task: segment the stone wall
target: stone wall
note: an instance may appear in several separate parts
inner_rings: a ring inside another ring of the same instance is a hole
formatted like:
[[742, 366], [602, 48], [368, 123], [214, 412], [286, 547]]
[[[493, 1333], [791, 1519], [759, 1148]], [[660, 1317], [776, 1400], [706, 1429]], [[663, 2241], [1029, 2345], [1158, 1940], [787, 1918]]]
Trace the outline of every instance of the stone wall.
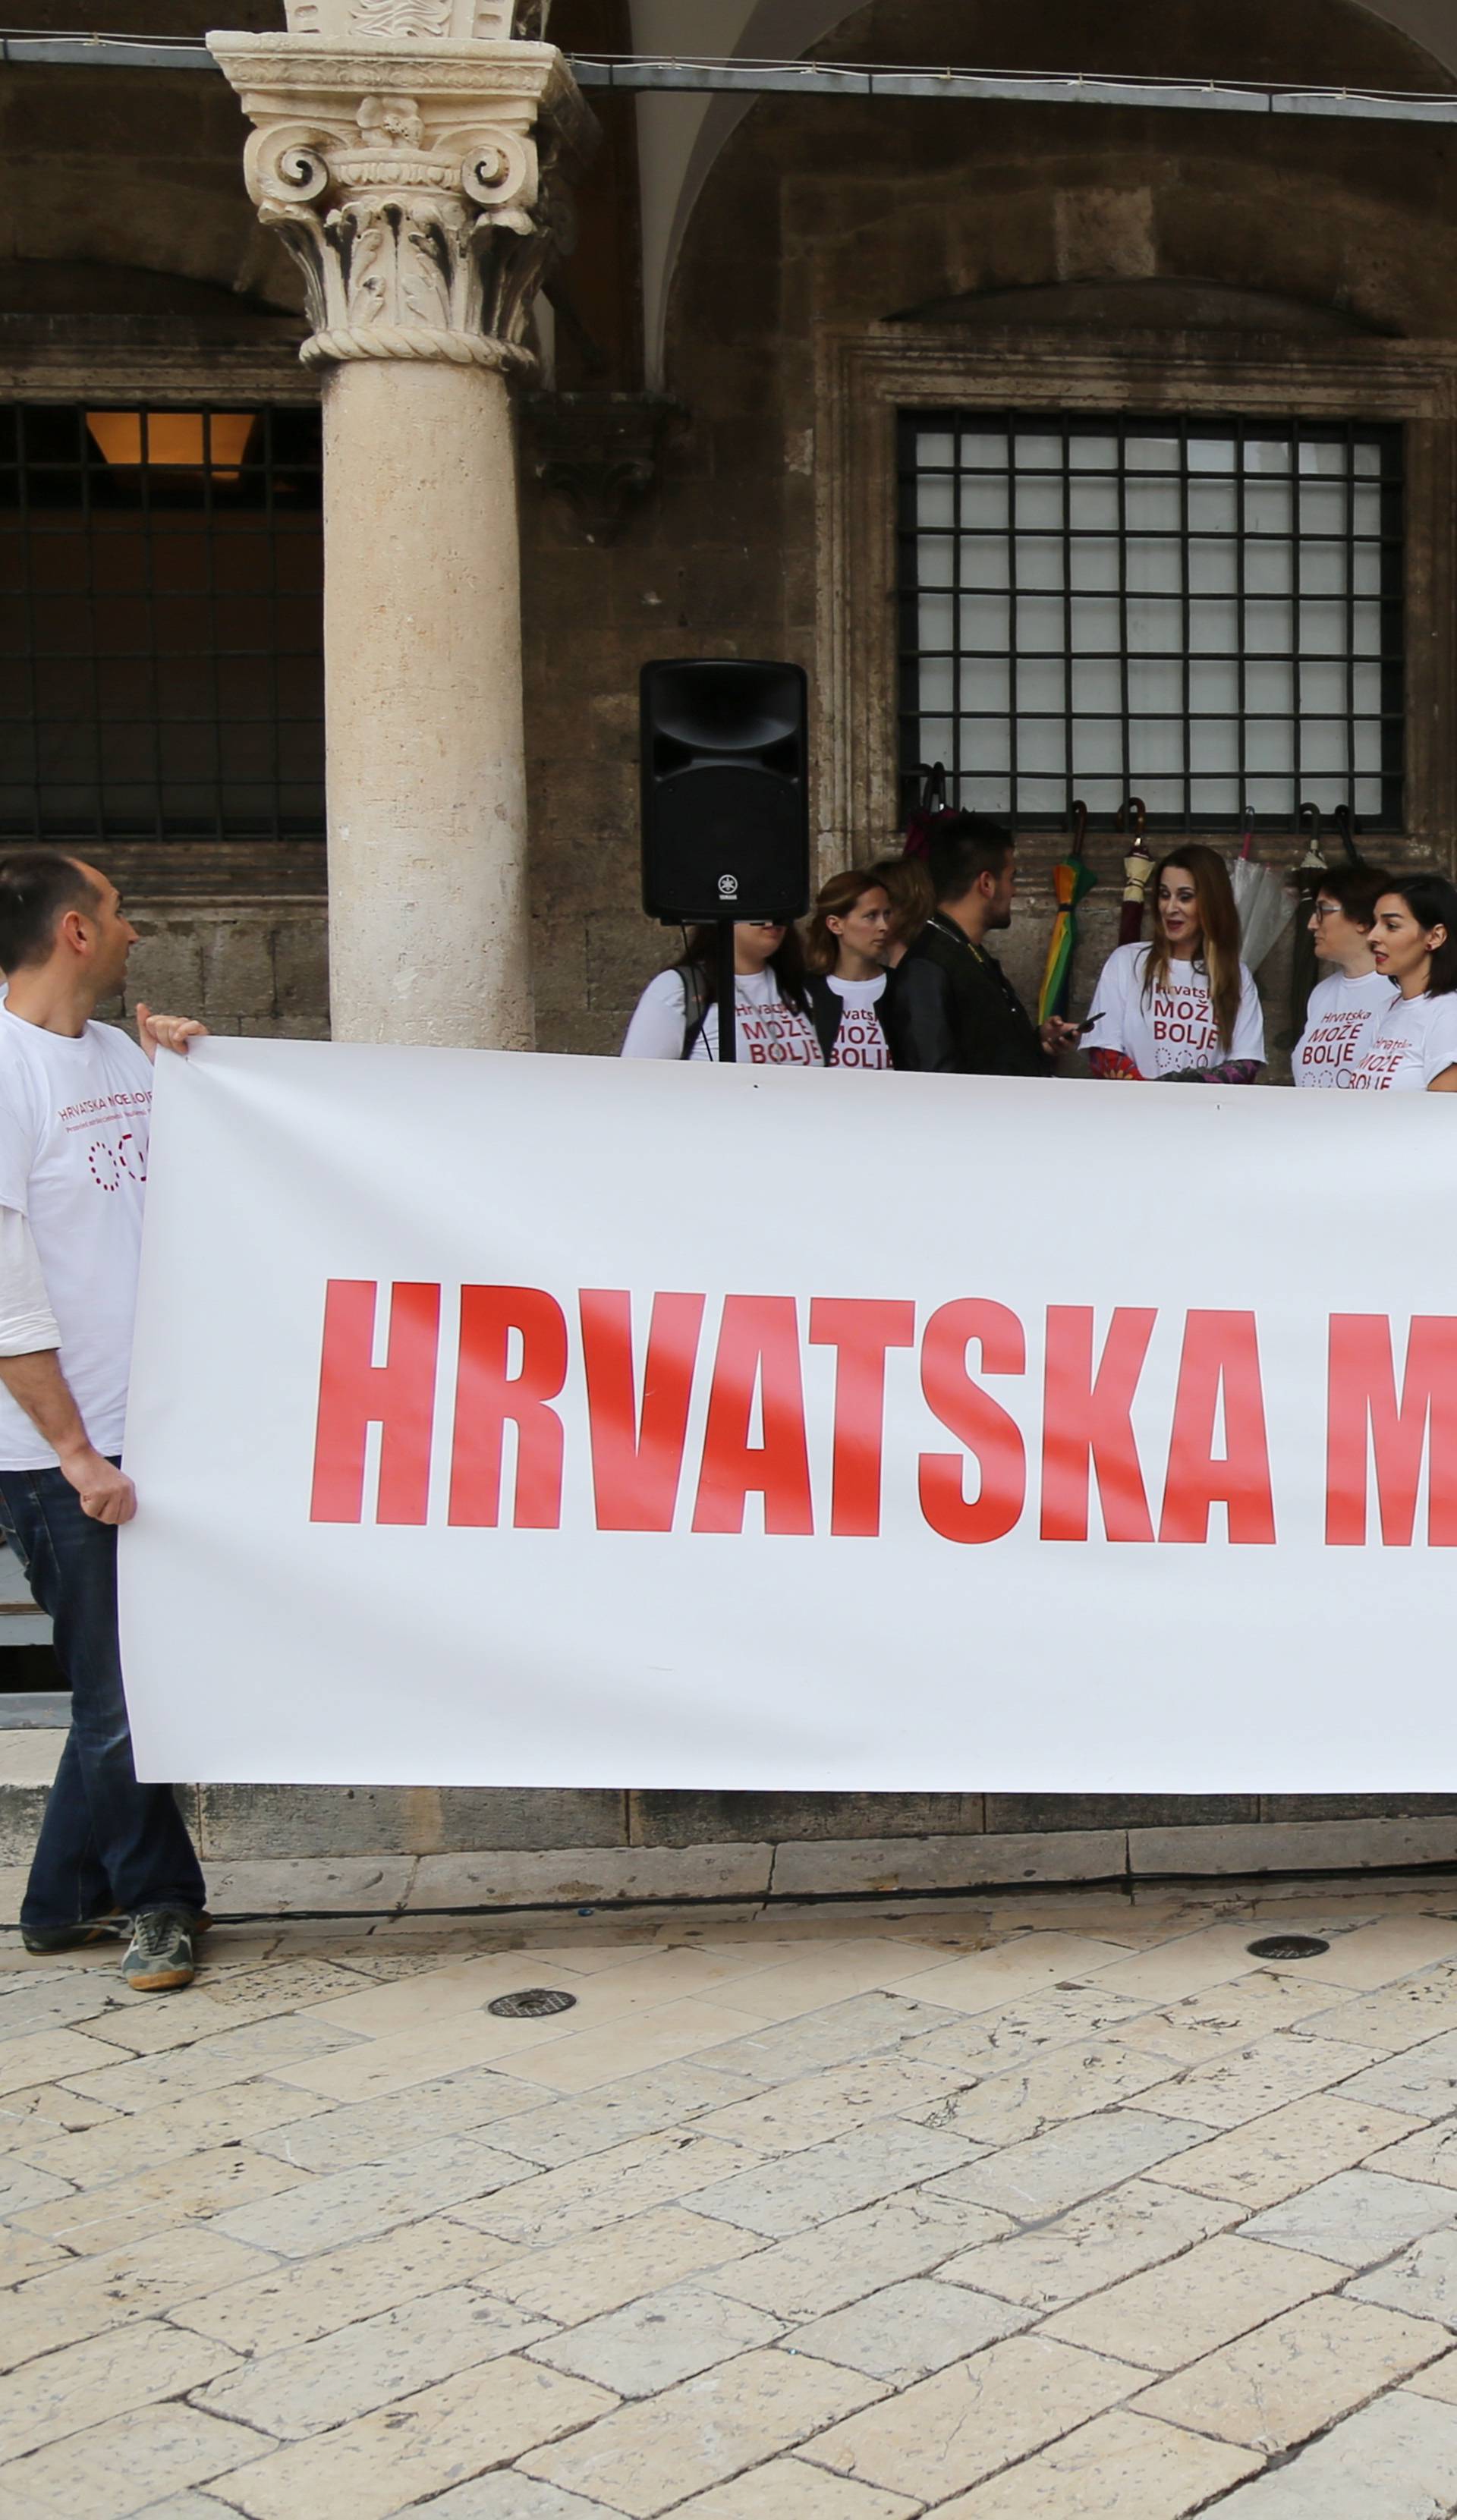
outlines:
[[[242, 1787], [179, 1787], [178, 1800], [209, 1870], [222, 1873], [229, 1913], [286, 1904], [301, 1911], [323, 1906], [462, 1909], [942, 1894], [1071, 1880], [1133, 1884], [1162, 1877], [1448, 1867], [1457, 1863], [1457, 1799], [1439, 1796], [1257, 1797], [696, 1794], [433, 1789]], [[0, 1731], [0, 1868], [27, 1862], [63, 1735]]]

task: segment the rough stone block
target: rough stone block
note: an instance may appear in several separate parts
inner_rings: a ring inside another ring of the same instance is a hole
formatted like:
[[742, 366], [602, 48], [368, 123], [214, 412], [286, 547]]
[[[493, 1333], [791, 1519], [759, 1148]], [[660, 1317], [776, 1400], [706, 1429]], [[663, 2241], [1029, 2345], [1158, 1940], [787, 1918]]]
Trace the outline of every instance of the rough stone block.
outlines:
[[1022, 1881], [1097, 1880], [1122, 1876], [1126, 1864], [1126, 1842], [1121, 1830], [1058, 1832], [1019, 1836], [955, 1835], [892, 1840], [809, 1842], [781, 1846], [774, 1857], [773, 1895], [790, 1897], [853, 1893], [879, 1895], [917, 1890], [959, 1891]]
[[217, 1915], [285, 1914], [376, 1914], [391, 1912], [403, 1907], [415, 1869], [414, 1860], [404, 1857], [354, 1857], [238, 1862], [215, 1868], [209, 1880], [209, 1906]]
[[[0, 1866], [28, 1867], [49, 1790], [66, 1736], [64, 1732], [14, 1730], [0, 1733]], [[198, 1820], [198, 1790], [189, 1784], [174, 1788], [178, 1806], [189, 1828], [196, 1834]]]
[[233, 1030], [239, 1037], [297, 1041], [327, 1040], [331, 1037], [327, 1019], [321, 1016], [297, 1013], [290, 1015], [272, 1014], [237, 1018], [226, 1024], [214, 1024], [213, 1030]]
[[632, 1843], [683, 1847], [705, 1842], [879, 1839], [979, 1832], [983, 1824], [980, 1796], [711, 1792], [651, 1792], [630, 1795]]
[[599, 1906], [624, 1901], [757, 1899], [767, 1895], [773, 1852], [768, 1845], [719, 1845], [684, 1849], [615, 1848], [423, 1857], [409, 1900], [412, 1911], [564, 1904]]
[[1389, 1795], [1282, 1795], [1260, 1797], [1258, 1817], [1265, 1822], [1311, 1822], [1319, 1821], [1405, 1818], [1422, 1819], [1457, 1815], [1457, 1796], [1412, 1792]]
[[622, 1845], [625, 1835], [623, 1796], [614, 1791], [549, 1791], [210, 1785], [202, 1791], [202, 1822], [207, 1854], [239, 1859], [353, 1854], [423, 1855], [476, 1850]]
[[326, 915], [322, 907], [276, 920], [272, 936], [275, 1003], [279, 1015], [291, 1018], [304, 1017], [327, 1024], [329, 1012], [328, 935]]
[[133, 1016], [137, 1002], [145, 1002], [156, 1012], [201, 1014], [206, 1020], [207, 995], [204, 978], [203, 939], [198, 923], [192, 917], [177, 921], [138, 922], [139, 941], [129, 959], [126, 985], [127, 1014]]
[[1254, 1823], [1261, 1818], [1259, 1798], [1253, 1795], [1198, 1797], [1115, 1794], [1062, 1795], [1014, 1794], [985, 1797], [985, 1826], [989, 1833], [1212, 1824]]
[[48, 1785], [40, 1783], [6, 1784], [0, 1791], [0, 1865], [27, 1866], [35, 1845], [48, 1794]]
[[1250, 1826], [1176, 1828], [1133, 1828], [1128, 1831], [1129, 1865], [1134, 1875], [1224, 1874], [1239, 1876], [1272, 1871], [1357, 1870], [1426, 1865], [1449, 1865], [1457, 1860], [1457, 1818], [1262, 1823]]
[[208, 922], [203, 933], [205, 1006], [241, 1018], [270, 1016], [275, 1012], [275, 988], [271, 938], [265, 916], [220, 918]]

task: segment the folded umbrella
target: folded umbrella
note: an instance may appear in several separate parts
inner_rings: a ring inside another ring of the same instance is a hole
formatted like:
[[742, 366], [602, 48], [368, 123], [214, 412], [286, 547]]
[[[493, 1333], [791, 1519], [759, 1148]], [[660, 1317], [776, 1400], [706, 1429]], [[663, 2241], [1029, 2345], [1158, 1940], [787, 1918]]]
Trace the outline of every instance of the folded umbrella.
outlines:
[[1307, 829], [1307, 848], [1296, 871], [1297, 889], [1296, 920], [1292, 971], [1291, 1043], [1297, 1042], [1304, 1029], [1308, 1000], [1317, 975], [1314, 943], [1309, 924], [1314, 904], [1328, 867], [1320, 848], [1321, 817], [1318, 807], [1309, 802], [1300, 806], [1298, 822]]
[[1232, 886], [1240, 919], [1242, 958], [1252, 972], [1257, 969], [1284, 931], [1295, 913], [1295, 899], [1276, 873], [1252, 858], [1253, 824], [1247, 820], [1242, 849], [1231, 870]]
[[1130, 796], [1119, 810], [1116, 829], [1133, 833], [1133, 848], [1122, 864], [1125, 880], [1118, 939], [1120, 945], [1142, 941], [1145, 897], [1154, 872], [1155, 862], [1145, 843], [1146, 809], [1142, 798]]
[[1070, 1000], [1073, 958], [1076, 944], [1076, 913], [1079, 905], [1098, 880], [1083, 856], [1088, 817], [1086, 805], [1078, 799], [1071, 807], [1072, 844], [1069, 854], [1053, 871], [1053, 884], [1057, 905], [1039, 999], [1038, 1023], [1066, 1015]]

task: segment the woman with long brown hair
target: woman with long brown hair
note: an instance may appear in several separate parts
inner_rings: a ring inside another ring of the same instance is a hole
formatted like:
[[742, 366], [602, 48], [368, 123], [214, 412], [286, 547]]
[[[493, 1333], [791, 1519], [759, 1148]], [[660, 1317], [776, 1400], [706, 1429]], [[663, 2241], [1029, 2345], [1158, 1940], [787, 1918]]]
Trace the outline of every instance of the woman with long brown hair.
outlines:
[[849, 869], [831, 878], [821, 889], [808, 927], [805, 950], [811, 1010], [827, 1065], [883, 1070], [893, 1064], [877, 1011], [887, 989], [887, 963], [892, 921], [888, 891], [872, 870]]
[[1240, 923], [1227, 868], [1216, 850], [1193, 842], [1166, 856], [1155, 872], [1156, 931], [1152, 942], [1119, 946], [1103, 967], [1089, 1020], [1089, 1057], [1094, 1075], [1154, 1081], [1201, 1081], [1242, 1084], [1255, 1082], [1265, 1061], [1262, 1012], [1252, 977], [1240, 958]]

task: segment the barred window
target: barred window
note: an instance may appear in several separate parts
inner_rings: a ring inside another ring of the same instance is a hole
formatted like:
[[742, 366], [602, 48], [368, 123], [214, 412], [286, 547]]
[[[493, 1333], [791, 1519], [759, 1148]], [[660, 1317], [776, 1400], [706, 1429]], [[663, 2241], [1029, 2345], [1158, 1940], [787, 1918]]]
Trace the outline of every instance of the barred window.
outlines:
[[30, 405], [0, 408], [0, 835], [77, 845], [110, 840], [302, 839], [324, 832], [321, 444], [318, 409], [149, 410]]
[[1261, 826], [1290, 829], [1300, 803], [1348, 808], [1366, 830], [1399, 830], [1403, 811], [1403, 592], [1401, 433], [1396, 428], [1300, 422], [917, 412], [901, 416], [899, 467], [902, 772], [942, 762], [950, 800], [1031, 829], [1064, 827], [1074, 796], [1106, 827], [1131, 790], [1145, 799], [1151, 825], [1169, 831], [1238, 830], [1248, 813]]

